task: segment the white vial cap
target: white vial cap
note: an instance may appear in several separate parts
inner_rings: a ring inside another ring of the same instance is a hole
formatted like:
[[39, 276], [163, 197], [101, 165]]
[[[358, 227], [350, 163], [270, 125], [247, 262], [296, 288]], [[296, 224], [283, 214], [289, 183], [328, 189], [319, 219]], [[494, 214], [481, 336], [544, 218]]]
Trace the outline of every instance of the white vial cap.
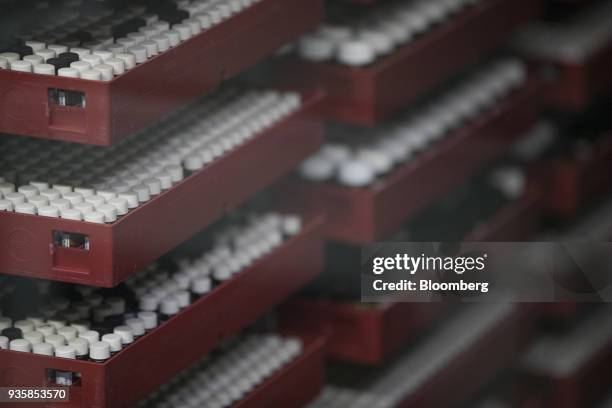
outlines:
[[128, 213], [128, 204], [127, 200], [123, 198], [118, 197], [108, 200], [108, 204], [113, 206], [119, 216], [124, 215]]
[[114, 69], [111, 65], [104, 63], [105, 64], [101, 64], [94, 66], [94, 70], [100, 72], [101, 78], [101, 80], [105, 81], [109, 81], [113, 79], [114, 75]]
[[31, 321], [27, 320], [20, 320], [15, 322], [14, 323], [14, 327], [20, 329], [24, 334], [27, 333], [33, 332], [35, 328], [33, 323]]
[[164, 167], [165, 171], [169, 173], [172, 178], [172, 181], [175, 183], [180, 181], [184, 178], [184, 174], [183, 167], [182, 167], [178, 165], [168, 165]]
[[55, 352], [55, 356], [59, 358], [76, 359], [76, 351], [73, 346], [66, 345], [68, 346], [64, 346], [56, 347]]
[[55, 348], [63, 346], [66, 344], [66, 340], [63, 336], [55, 334], [56, 335], [53, 335], [45, 336], [45, 342], [52, 344]]
[[375, 53], [371, 46], [367, 42], [360, 40], [349, 40], [340, 44], [338, 51], [338, 61], [344, 64], [354, 66], [363, 66], [372, 63], [375, 59]]
[[58, 218], [60, 213], [58, 208], [48, 205], [50, 206], [43, 206], [38, 208], [38, 215], [43, 216], [49, 217]]
[[22, 193], [25, 197], [29, 198], [38, 195], [38, 191], [39, 191], [35, 186], [29, 185], [24, 185], [19, 187], [17, 191], [20, 193]]
[[79, 334], [79, 338], [83, 338], [83, 339], [87, 340], [90, 345], [99, 341], [99, 333], [96, 331], [90, 330]]
[[106, 200], [112, 199], [117, 197], [117, 195], [114, 191], [102, 190], [98, 190], [96, 194], [102, 197]]
[[41, 195], [45, 197], [49, 200], [52, 200], [56, 199], [61, 198], [61, 194], [58, 190], [52, 189], [47, 189], [40, 191], [40, 195]]
[[37, 41], [25, 41], [25, 46], [30, 47], [31, 47], [34, 52], [44, 49], [45, 49], [45, 43]]
[[111, 44], [106, 47], [106, 50], [113, 53], [114, 56], [121, 53], [125, 53], [126, 48], [125, 45], [121, 44]]
[[41, 332], [37, 331], [30, 331], [32, 332], [25, 333], [23, 334], [23, 338], [27, 340], [33, 345], [43, 343], [44, 339], [44, 335]]
[[18, 60], [14, 61], [10, 61], [10, 69], [14, 71], [23, 72], [32, 72], [32, 66], [31, 62], [22, 60]]
[[170, 295], [161, 300], [160, 305], [160, 313], [168, 315], [174, 315], [180, 312], [179, 300], [173, 295]]
[[15, 185], [11, 183], [10, 183], [2, 182], [4, 183], [0, 183], [0, 193], [5, 194], [15, 192]]
[[101, 341], [103, 342], [98, 342], [90, 343], [90, 347], [89, 354], [90, 358], [94, 360], [106, 360], [110, 358], [111, 349], [109, 343]]
[[62, 198], [57, 198], [59, 199], [54, 199], [50, 200], [50, 205], [57, 208], [60, 212], [64, 210], [70, 209], [70, 203], [69, 201]]
[[96, 211], [104, 214], [104, 221], [107, 223], [111, 223], [117, 220], [117, 211], [115, 207], [109, 204], [101, 204], [96, 207]]
[[53, 65], [47, 64], [40, 64], [33, 67], [33, 72], [37, 74], [44, 75], [55, 75], [55, 68]]
[[25, 195], [21, 193], [15, 192], [11, 193], [6, 193], [4, 194], [4, 198], [9, 201], [15, 206], [21, 203], [24, 203], [26, 199]]
[[101, 61], [105, 62], [106, 61], [111, 58], [113, 58], [113, 52], [104, 50], [97, 50], [93, 52], [93, 55], [100, 57]]
[[157, 296], [150, 294], [146, 294], [142, 296], [141, 295], [139, 302], [139, 306], [141, 310], [148, 311], [156, 311], [159, 305], [159, 299]]
[[15, 212], [23, 214], [36, 215], [37, 213], [36, 207], [32, 204], [28, 202], [23, 202], [25, 203], [20, 203], [15, 205]]
[[[82, 321], [84, 320], [76, 322], [71, 323], [71, 327], [75, 328], [76, 329], [78, 334], [78, 338], [80, 338], [80, 334], [84, 333], [88, 331], [90, 326], [88, 321]], [[87, 312], [86, 315], [89, 316], [90, 309], [91, 309], [88, 304], [86, 309], [85, 307], [86, 312]], [[81, 315], [85, 314], [85, 313], [81, 313]], [[77, 306], [76, 303], [75, 306]]]
[[298, 52], [301, 57], [306, 60], [319, 62], [331, 59], [334, 54], [335, 45], [332, 41], [317, 34], [309, 34], [301, 37], [298, 43]]
[[30, 342], [24, 339], [16, 339], [9, 342], [9, 349], [13, 351], [24, 352], [31, 352], [32, 348]]
[[164, 35], [155, 35], [150, 38], [151, 42], [152, 40], [157, 46], [157, 48], [160, 53], [162, 53], [166, 51], [170, 48], [170, 45], [168, 37]]
[[80, 61], [75, 61], [70, 64], [70, 67], [77, 70], [80, 76], [81, 75], [85, 72], [91, 69], [91, 65], [87, 62], [78, 60]]
[[156, 328], [158, 324], [157, 313], [156, 313], [152, 311], [142, 311], [138, 313], [138, 318], [140, 318], [144, 323], [145, 328], [146, 330], [150, 330]]
[[107, 343], [111, 346], [110, 347], [111, 352], [118, 352], [122, 350], [122, 338], [118, 335], [113, 333], [111, 334], [106, 334], [102, 336], [102, 341]]
[[200, 277], [195, 279], [194, 279], [191, 286], [191, 291], [198, 295], [200, 295], [211, 292], [212, 287], [212, 282], [210, 278], [206, 277]]
[[45, 61], [43, 57], [35, 54], [33, 55], [28, 55], [23, 57], [23, 60], [31, 63], [33, 68], [37, 65], [40, 65], [44, 63]]
[[82, 213], [78, 210], [69, 208], [60, 211], [61, 218], [69, 220], [80, 221], [82, 220]]
[[49, 49], [55, 52], [56, 55], [67, 52], [68, 51], [68, 47], [64, 45], [54, 44], [49, 44], [48, 46], [47, 44], [47, 49]]
[[64, 326], [66, 327], [62, 327], [57, 330], [57, 334], [62, 336], [68, 341], [73, 340], [71, 339], [77, 338], [78, 333], [76, 328], [68, 326]]
[[134, 46], [132, 46], [127, 48], [127, 53], [134, 55], [135, 60], [136, 64], [138, 64], [146, 62], [147, 58], [147, 50], [145, 47], [138, 45]]
[[147, 178], [142, 181], [142, 184], [146, 185], [149, 189], [150, 194], [153, 195], [157, 195], [161, 193], [161, 185], [160, 181], [156, 178]]
[[101, 80], [102, 76], [100, 71], [94, 69], [91, 69], [81, 72], [80, 76], [82, 79], [89, 80], [97, 81]]
[[181, 36], [179, 32], [173, 29], [169, 30], [165, 30], [160, 34], [163, 35], [167, 37], [169, 42], [170, 47], [174, 47], [178, 45], [179, 44], [181, 40]]
[[81, 202], [73, 205], [73, 208], [82, 212], [84, 215], [89, 212], [94, 211], [94, 207], [91, 203], [87, 202]]
[[88, 63], [93, 67], [102, 63], [102, 58], [99, 56], [94, 54], [90, 54], [88, 55], [84, 55], [79, 59]]
[[132, 191], [137, 194], [139, 202], [145, 202], [150, 200], [150, 191], [148, 187], [144, 185], [140, 184], [139, 184], [132, 187]]
[[8, 337], [4, 336], [0, 336], [0, 349], [7, 350], [9, 346], [9, 341]]
[[105, 222], [105, 217], [103, 213], [96, 211], [91, 211], [84, 214], [84, 221], [99, 224], [104, 224]]
[[95, 206], [102, 204], [103, 204], [107, 201], [104, 199], [105, 198], [98, 195], [92, 195], [94, 196], [89, 196], [84, 198], [84, 201], [90, 203]]
[[76, 47], [72, 47], [71, 49], [70, 47], [70, 52], [77, 54], [81, 60], [84, 56], [92, 54], [91, 53], [91, 51], [89, 49], [85, 48]]
[[119, 198], [124, 198], [127, 202], [128, 208], [131, 209], [138, 207], [139, 203], [138, 197], [137, 193], [133, 192], [124, 192], [126, 193], [121, 193], [119, 194]]
[[42, 343], [36, 344], [33, 346], [33, 350], [32, 353], [37, 355], [52, 356], [54, 355], [54, 346], [48, 343], [44, 342]]
[[79, 72], [77, 69], [70, 67], [71, 68], [65, 67], [59, 69], [57, 74], [58, 76], [74, 78], [79, 78]]
[[68, 345], [74, 348], [77, 356], [84, 356], [88, 355], [89, 351], [89, 345], [88, 341], [82, 338], [74, 338], [68, 342]]
[[136, 58], [133, 54], [129, 53], [117, 53], [116, 55], [115, 53], [115, 58], [122, 60], [124, 62], [125, 70], [133, 69], [136, 65]]
[[130, 327], [131, 328], [134, 335], [135, 336], [140, 336], [144, 334], [145, 332], [145, 327], [144, 322], [142, 319], [138, 318], [130, 318], [125, 321], [126, 325]]
[[126, 325], [122, 325], [124, 326], [118, 326], [114, 328], [114, 333], [120, 336], [123, 345], [131, 344], [134, 340], [134, 335], [131, 328]]
[[190, 292], [182, 290], [174, 293], [173, 296], [177, 299], [179, 306], [179, 307], [184, 308], [190, 305], [191, 301], [191, 297]]
[[20, 55], [16, 53], [10, 52], [3, 52], [5, 53], [0, 53], [0, 57], [4, 58], [5, 59], [9, 62], [9, 65], [12, 62], [17, 61], [20, 59]]
[[342, 184], [351, 187], [362, 187], [371, 184], [375, 178], [375, 174], [371, 166], [361, 161], [355, 160], [344, 162], [340, 167], [338, 177], [338, 181]]
[[37, 331], [43, 334], [44, 337], [50, 336], [56, 334], [56, 328], [52, 325], [49, 324], [45, 324], [38, 327], [37, 326]]
[[115, 75], [120, 75], [124, 73], [125, 71], [125, 63], [122, 59], [116, 58], [113, 57], [106, 60], [105, 59], [105, 64], [112, 67], [114, 76]]
[[140, 43], [140, 46], [144, 47], [146, 49], [147, 53], [147, 57], [150, 58], [158, 54], [159, 50], [156, 42], [152, 40], [147, 40]]

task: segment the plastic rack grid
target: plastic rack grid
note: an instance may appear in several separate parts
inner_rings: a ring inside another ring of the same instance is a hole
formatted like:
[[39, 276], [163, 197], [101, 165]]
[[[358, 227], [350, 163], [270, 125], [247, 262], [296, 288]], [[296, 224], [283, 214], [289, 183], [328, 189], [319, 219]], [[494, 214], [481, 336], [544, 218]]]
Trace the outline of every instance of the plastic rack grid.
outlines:
[[[323, 0], [261, 0], [223, 22], [152, 58], [110, 81], [94, 81], [72, 78], [42, 75], [5, 70], [0, 71], [0, 132], [108, 146], [130, 134], [151, 124], [164, 115], [219, 85], [222, 80], [232, 77], [251, 66], [320, 22], [323, 17]], [[86, 107], [59, 106], [49, 101], [49, 89], [59, 89], [85, 93]]]
[[[306, 219], [300, 233], [285, 242], [271, 253], [235, 277], [217, 287], [209, 294], [199, 299], [173, 318], [139, 339], [102, 364], [87, 361], [62, 359], [12, 351], [0, 350], [0, 383], [6, 386], [47, 386], [47, 369], [56, 369], [82, 373], [80, 386], [72, 386], [70, 390], [71, 400], [67, 407], [128, 407], [142, 398], [211, 350], [223, 339], [236, 333], [244, 327], [254, 322], [265, 312], [284, 300], [319, 274], [322, 269], [323, 261], [322, 216], [313, 216]], [[307, 364], [302, 368], [313, 375], [310, 385], [297, 393], [306, 393], [321, 376], [313, 370], [322, 364], [321, 343], [315, 342], [309, 352], [315, 355], [317, 362], [314, 366]], [[264, 397], [253, 396], [254, 401], [266, 401], [275, 395]], [[180, 353], [159, 352], [170, 348], [180, 350]], [[307, 263], [298, 261], [306, 259]]]
[[[315, 111], [323, 95], [311, 94], [303, 97], [300, 109], [209, 165], [195, 172], [180, 182], [111, 224], [99, 224], [33, 215], [3, 212], [0, 216], [0, 241], [8, 243], [0, 249], [0, 269], [5, 273], [106, 287], [114, 286], [176, 246], [284, 175], [321, 146], [323, 139], [323, 126]], [[69, 232], [88, 236], [90, 244], [89, 251], [78, 248], [67, 248], [54, 244], [53, 231]], [[273, 152], [282, 150], [283, 154], [275, 156]]]
[[347, 67], [331, 63], [312, 63], [293, 58], [283, 63], [280, 69], [289, 83], [295, 83], [297, 77], [301, 83], [310, 83], [324, 86], [328, 94], [322, 110], [325, 115], [337, 121], [361, 125], [373, 125], [389, 116], [466, 66], [500, 45], [517, 26], [539, 15], [541, 6], [539, 1], [529, 1], [487, 0], [465, 11], [411, 43], [399, 48], [389, 56], [370, 66], [362, 68]]
[[493, 109], [448, 136], [435, 149], [400, 167], [368, 188], [351, 188], [329, 183], [294, 182], [286, 186], [288, 200], [297, 205], [310, 206], [328, 214], [327, 237], [333, 240], [357, 244], [374, 241], [392, 233], [403, 223], [445, 192], [503, 153], [521, 135], [534, 124], [539, 110], [539, 97], [541, 89], [540, 82], [531, 77], [525, 85], [512, 93]]

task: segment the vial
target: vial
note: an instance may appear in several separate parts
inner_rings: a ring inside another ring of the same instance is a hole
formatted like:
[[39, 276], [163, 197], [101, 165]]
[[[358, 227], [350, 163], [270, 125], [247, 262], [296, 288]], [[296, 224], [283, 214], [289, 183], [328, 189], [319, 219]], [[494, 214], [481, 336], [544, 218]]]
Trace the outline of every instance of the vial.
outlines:
[[179, 301], [173, 294], [162, 299], [160, 303], [160, 321], [166, 321], [175, 315], [179, 313], [180, 310]]
[[[120, 326], [118, 326], [114, 328], [114, 333], [121, 337], [121, 340], [123, 345], [127, 345], [133, 343], [134, 339], [134, 335], [132, 330], [130, 326], [124, 325]], [[145, 324], [146, 326], [146, 321]]]
[[109, 343], [103, 342], [98, 341], [90, 344], [89, 357], [90, 361], [98, 363], [103, 363], [111, 357], [111, 352]]
[[144, 323], [145, 330], [148, 332], [154, 329], [158, 326], [158, 317], [157, 313], [149, 311], [142, 311], [137, 314], [139, 319], [141, 319]]
[[118, 335], [114, 333], [109, 333], [111, 334], [106, 334], [102, 336], [102, 342], [104, 342], [108, 343], [110, 347], [111, 355], [113, 355], [121, 351], [122, 349], [122, 338]]
[[143, 320], [139, 318], [130, 318], [125, 321], [125, 325], [129, 326], [131, 328], [134, 338], [134, 339], [138, 339], [140, 337], [145, 334], [145, 325]]
[[26, 352], [28, 353], [32, 351], [32, 347], [29, 341], [28, 341], [24, 339], [15, 339], [10, 341], [9, 346], [9, 350], [14, 351], [22, 352]]
[[48, 356], [54, 356], [54, 348], [51, 344], [43, 342], [44, 343], [37, 344], [33, 346], [32, 354], [33, 353], [34, 354]]
[[75, 349], [76, 357], [77, 360], [88, 360], [89, 350], [89, 344], [87, 340], [82, 338], [74, 338], [68, 342], [68, 345]]
[[[55, 370], [55, 384], [62, 386], [72, 386], [75, 380], [75, 376], [73, 372], [60, 370]], [[76, 359], [76, 353], [75, 349], [71, 346], [61, 346], [55, 348], [55, 356], [59, 358], [72, 359]]]
[[0, 349], [5, 350], [7, 350], [9, 347], [9, 341], [8, 337], [4, 336], [0, 336]]
[[31, 331], [33, 332], [25, 333], [23, 334], [23, 338], [27, 340], [34, 346], [36, 345], [44, 342], [44, 337], [42, 333], [37, 331]]

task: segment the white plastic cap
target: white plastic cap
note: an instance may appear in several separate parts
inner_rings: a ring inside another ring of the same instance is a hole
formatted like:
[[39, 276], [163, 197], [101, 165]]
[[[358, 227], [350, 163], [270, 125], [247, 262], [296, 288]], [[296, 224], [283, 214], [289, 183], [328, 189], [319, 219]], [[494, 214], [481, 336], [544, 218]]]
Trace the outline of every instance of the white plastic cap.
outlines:
[[133, 69], [136, 65], [136, 58], [133, 54], [129, 53], [117, 53], [116, 55], [115, 53], [115, 58], [122, 60], [124, 63], [125, 70]]
[[141, 310], [146, 311], [156, 311], [159, 305], [159, 300], [157, 296], [150, 294], [146, 294], [140, 297], [140, 299], [139, 306]]
[[70, 67], [64, 67], [59, 69], [57, 74], [58, 76], [74, 78], [79, 78], [79, 72], [77, 69]]
[[0, 200], [0, 211], [13, 211], [13, 204], [11, 201], [7, 200]]
[[82, 333], [79, 334], [79, 338], [82, 338], [86, 340], [90, 345], [99, 341], [100, 337], [98, 332], [97, 331], [89, 330], [89, 331]]
[[115, 75], [120, 75], [124, 73], [125, 71], [125, 62], [121, 59], [113, 57], [105, 60], [105, 64], [112, 67], [114, 76]]
[[298, 43], [298, 50], [300, 57], [306, 60], [318, 62], [331, 59], [334, 55], [335, 43], [327, 38], [316, 34], [309, 34], [301, 37]]
[[117, 334], [113, 333], [111, 334], [106, 334], [102, 336], [102, 340], [103, 342], [107, 342], [110, 346], [111, 353], [112, 352], [118, 352], [122, 350], [122, 338]]
[[94, 360], [105, 360], [109, 359], [111, 355], [111, 351], [109, 343], [101, 341], [103, 342], [95, 342], [90, 344], [90, 348], [89, 353], [90, 358]]
[[43, 64], [45, 61], [43, 57], [39, 55], [33, 54], [35, 55], [28, 55], [23, 57], [23, 60], [26, 61], [30, 62], [33, 68], [37, 65]]
[[1, 349], [5, 350], [9, 348], [9, 341], [8, 337], [4, 336], [0, 336], [0, 349]]
[[32, 353], [34, 354], [48, 356], [53, 356], [54, 354], [54, 346], [48, 343], [44, 342], [43, 343], [35, 344], [33, 347]]
[[29, 341], [33, 346], [44, 342], [44, 336], [41, 332], [37, 331], [30, 331], [32, 332], [25, 333], [23, 334], [23, 338]]
[[32, 346], [28, 340], [22, 339], [16, 339], [9, 342], [9, 349], [13, 351], [26, 352], [31, 352], [32, 350]]
[[142, 320], [144, 324], [146, 330], [150, 330], [156, 328], [158, 325], [158, 318], [157, 313], [149, 311], [142, 311], [138, 313], [138, 318]]
[[88, 341], [82, 338], [74, 338], [68, 342], [68, 345], [74, 348], [76, 353], [76, 356], [87, 356], [89, 352], [89, 345]]
[[20, 329], [24, 334], [26, 333], [33, 332], [35, 328], [33, 322], [32, 322], [28, 320], [20, 320], [14, 322], [14, 327]]
[[74, 347], [68, 345], [66, 346], [55, 347], [55, 356], [60, 358], [75, 359], [76, 359], [76, 351]]
[[41, 190], [39, 194], [45, 197], [49, 200], [52, 200], [61, 198], [61, 194], [58, 190], [52, 189], [44, 189], [46, 190]]
[[47, 64], [40, 64], [33, 67], [33, 72], [37, 74], [44, 75], [55, 75], [55, 68], [53, 65]]
[[344, 163], [340, 166], [338, 177], [338, 181], [342, 184], [351, 187], [363, 187], [373, 182], [375, 178], [375, 173], [371, 166], [364, 162], [359, 160], [352, 160]]
[[112, 205], [108, 204], [101, 204], [97, 206], [96, 207], [96, 211], [101, 213], [104, 214], [104, 221], [107, 223], [111, 223], [117, 220], [117, 212], [116, 208]]
[[67, 219], [70, 220], [81, 221], [82, 219], [82, 213], [78, 210], [69, 208], [60, 211], [61, 218]]
[[198, 295], [202, 295], [210, 292], [212, 288], [212, 280], [208, 277], [200, 277], [195, 279], [194, 279], [191, 286], [191, 291], [196, 294]]
[[32, 66], [31, 62], [22, 60], [18, 60], [14, 61], [10, 61], [10, 69], [14, 71], [23, 72], [32, 72], [33, 67]]
[[113, 79], [114, 75], [114, 69], [112, 65], [104, 63], [104, 64], [95, 65], [93, 69], [99, 72], [101, 76], [101, 80], [105, 81], [109, 81]]
[[376, 55], [374, 50], [366, 41], [360, 40], [349, 40], [340, 44], [338, 51], [338, 59], [341, 63], [352, 66], [360, 66], [367, 65], [374, 62]]
[[89, 80], [98, 81], [102, 79], [102, 77], [101, 72], [95, 69], [89, 69], [82, 72], [81, 72], [80, 76], [82, 79]]
[[145, 326], [143, 320], [139, 318], [130, 318], [125, 321], [126, 325], [130, 327], [131, 328], [134, 335], [135, 336], [140, 336], [144, 334], [145, 332]]
[[76, 328], [68, 326], [64, 326], [66, 327], [62, 327], [57, 330], [57, 334], [62, 336], [68, 341], [77, 338], [78, 332]]
[[124, 325], [122, 326], [118, 326], [114, 328], [114, 333], [121, 337], [121, 340], [124, 345], [132, 343], [134, 340], [134, 335], [132, 330], [130, 326]]
[[43, 334], [44, 337], [50, 336], [56, 334], [56, 329], [53, 325], [47, 324], [42, 325], [37, 327], [37, 331]]
[[37, 214], [36, 206], [35, 205], [28, 202], [26, 202], [15, 205], [15, 212], [17, 213], [35, 215]]
[[161, 300], [160, 305], [160, 313], [167, 315], [174, 315], [180, 312], [180, 308], [179, 301], [174, 295], [170, 295]]
[[129, 53], [133, 55], [135, 59], [136, 64], [138, 64], [146, 62], [147, 58], [147, 49], [143, 46], [139, 45], [135, 45], [127, 48], [127, 53]]
[[83, 73], [91, 69], [91, 64], [87, 63], [87, 62], [79, 60], [80, 61], [75, 61], [70, 64], [70, 68], [76, 69], [79, 74], [81, 77]]
[[56, 348], [62, 346], [66, 344], [66, 340], [63, 336], [55, 334], [56, 335], [45, 336], [45, 342], [51, 344]]

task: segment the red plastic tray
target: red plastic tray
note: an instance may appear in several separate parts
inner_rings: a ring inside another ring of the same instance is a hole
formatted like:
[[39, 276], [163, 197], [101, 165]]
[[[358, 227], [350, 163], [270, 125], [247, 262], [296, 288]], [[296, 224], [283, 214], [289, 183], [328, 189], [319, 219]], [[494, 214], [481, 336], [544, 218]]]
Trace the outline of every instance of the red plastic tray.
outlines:
[[462, 13], [411, 43], [397, 49], [393, 54], [366, 68], [355, 68], [329, 63], [311, 63], [296, 59], [287, 60], [281, 69], [289, 83], [296, 81], [323, 85], [328, 93], [323, 109], [324, 113], [333, 120], [362, 125], [371, 125], [391, 115], [468, 65], [501, 44], [517, 26], [537, 16], [541, 9], [540, 1], [486, 0]]
[[585, 111], [591, 103], [599, 98], [608, 94], [612, 88], [612, 78], [609, 74], [612, 63], [612, 40], [610, 43], [600, 49], [584, 61], [578, 62], [563, 62], [543, 60], [535, 60], [536, 62], [553, 67], [557, 76], [548, 88], [545, 94], [545, 101], [550, 105], [558, 109], [576, 112]]
[[[4, 70], [0, 71], [0, 132], [99, 145], [111, 145], [126, 136], [155, 122], [158, 118], [219, 85], [222, 80], [232, 77], [263, 59], [283, 45], [316, 26], [323, 19], [323, 0], [261, 0], [235, 16], [108, 82], [92, 81], [40, 75]], [[48, 101], [48, 88], [71, 90], [84, 92], [88, 101], [85, 108], [55, 106]]]
[[512, 364], [516, 357], [516, 353], [521, 350], [532, 336], [534, 327], [529, 311], [530, 307], [519, 305], [511, 313], [508, 317], [499, 321], [479, 338], [469, 345], [467, 349], [458, 355], [449, 363], [439, 369], [413, 393], [397, 406], [403, 408], [456, 406], [461, 401], [473, 396], [484, 385], [488, 383], [499, 370]]
[[394, 232], [406, 221], [450, 189], [499, 156], [536, 121], [539, 109], [538, 95], [541, 88], [536, 80], [529, 80], [525, 86], [512, 94], [495, 108], [443, 140], [435, 149], [425, 153], [415, 160], [395, 170], [388, 176], [368, 188], [350, 188], [330, 183], [299, 183], [294, 181], [286, 186], [285, 196], [292, 204], [312, 207], [328, 214], [327, 235], [330, 239], [350, 243], [359, 244], [378, 240]]
[[[319, 149], [323, 141], [323, 128], [321, 120], [315, 112], [317, 103], [322, 99], [322, 94], [313, 94], [303, 98], [303, 104], [300, 110], [210, 165], [191, 175], [175, 186], [111, 224], [98, 224], [14, 213], [0, 213], [0, 242], [6, 242], [0, 248], [0, 272], [105, 287], [114, 286], [190, 237], [296, 167], [300, 162]], [[54, 246], [52, 234], [54, 230], [89, 235], [90, 251]]]
[[612, 132], [598, 139], [590, 149], [590, 153], [584, 157], [572, 158], [558, 158], [542, 166], [542, 170], [536, 170], [543, 174], [545, 182], [545, 208], [548, 214], [556, 217], [569, 218], [575, 216], [583, 206], [608, 193], [612, 188], [609, 176], [612, 172]]
[[229, 281], [216, 288], [208, 295], [198, 300], [181, 313], [152, 332], [139, 339], [103, 364], [77, 360], [70, 360], [4, 350], [0, 350], [0, 386], [47, 386], [46, 369], [58, 369], [82, 373], [81, 385], [71, 387], [71, 400], [69, 404], [57, 405], [63, 407], [102, 407], [115, 408], [128, 407], [151, 392], [211, 350], [222, 340], [257, 320], [263, 313], [284, 300], [319, 274], [323, 265], [322, 217], [315, 217], [305, 223], [302, 232], [284, 243], [275, 251]]
[[281, 319], [285, 321], [297, 321], [322, 325], [329, 334], [328, 352], [331, 358], [358, 364], [375, 365], [383, 363], [388, 359], [412, 338], [416, 338], [422, 330], [440, 315], [444, 307], [444, 303], [402, 303], [368, 304], [361, 305], [354, 303], [300, 299], [289, 302], [280, 309]]
[[462, 240], [467, 241], [488, 241], [492, 242], [501, 241], [522, 241], [529, 238], [535, 234], [539, 226], [542, 205], [541, 194], [534, 188], [528, 188], [523, 196], [509, 203], [495, 213], [487, 222], [477, 226]]
[[302, 354], [295, 360], [275, 374], [242, 400], [233, 405], [234, 408], [280, 408], [289, 406], [296, 407], [304, 406], [318, 395], [323, 385], [325, 366], [325, 340], [322, 336], [318, 338], [304, 338], [304, 349]]

